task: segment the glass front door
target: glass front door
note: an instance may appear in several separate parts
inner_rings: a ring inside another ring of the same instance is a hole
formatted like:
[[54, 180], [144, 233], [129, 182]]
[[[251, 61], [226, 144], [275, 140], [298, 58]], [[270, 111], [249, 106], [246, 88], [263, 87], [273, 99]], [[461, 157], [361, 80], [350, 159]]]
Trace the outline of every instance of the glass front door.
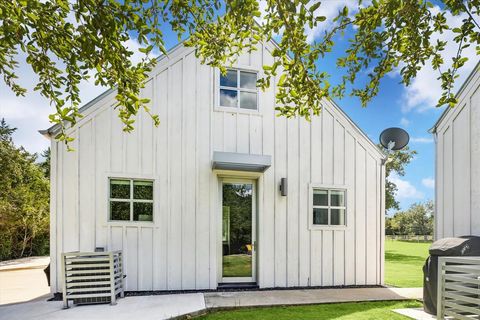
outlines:
[[255, 282], [255, 196], [255, 186], [253, 181], [229, 181], [225, 180], [222, 184], [222, 282]]

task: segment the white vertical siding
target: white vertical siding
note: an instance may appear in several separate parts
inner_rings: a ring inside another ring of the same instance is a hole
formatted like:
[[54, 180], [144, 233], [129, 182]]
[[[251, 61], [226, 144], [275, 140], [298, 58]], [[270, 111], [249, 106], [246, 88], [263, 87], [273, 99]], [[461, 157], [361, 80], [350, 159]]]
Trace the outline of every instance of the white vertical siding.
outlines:
[[104, 212], [108, 212], [109, 209], [107, 201], [99, 196], [98, 195], [108, 195], [108, 185], [104, 173], [110, 171], [111, 143], [110, 135], [111, 129], [111, 109], [108, 104], [106, 108], [102, 108], [99, 113], [95, 118], [94, 129], [94, 137], [93, 141], [95, 150], [94, 172], [95, 176], [94, 188], [95, 216], [95, 247], [108, 247], [106, 220], [107, 220], [106, 215], [97, 213]]
[[309, 211], [309, 195], [311, 164], [311, 138], [310, 123], [303, 119], [299, 119], [299, 171], [298, 178], [299, 182], [298, 187], [298, 240], [299, 286], [306, 286], [310, 285], [311, 273], [310, 275], [311, 253], [310, 232], [304, 232], [309, 226], [308, 214], [304, 213]]
[[480, 165], [478, 165], [480, 160], [480, 90], [474, 87], [473, 92], [469, 98], [469, 102], [471, 107], [470, 114], [470, 168], [471, 172], [470, 173], [471, 199], [470, 197], [471, 203], [470, 210], [471, 234], [480, 235]]
[[[334, 148], [334, 153], [333, 166], [334, 164], [333, 181], [334, 185], [346, 185], [345, 178], [345, 173], [346, 169], [345, 162], [345, 146], [346, 142], [345, 135], [345, 128], [341, 123], [336, 120], [334, 122], [333, 142]], [[340, 285], [345, 284], [346, 280], [345, 259], [346, 259], [345, 242], [345, 230], [336, 230], [334, 233], [334, 249], [334, 258], [333, 265], [334, 269], [333, 273], [334, 285]]]
[[[52, 249], [56, 258], [62, 251], [83, 250], [88, 251], [100, 247], [124, 250], [128, 290], [176, 290], [216, 288], [219, 277], [218, 267], [221, 255], [216, 249], [221, 231], [218, 192], [218, 178], [211, 168], [212, 151], [226, 151], [272, 155], [272, 165], [258, 180], [257, 281], [260, 287], [283, 287], [380, 284], [383, 280], [383, 228], [381, 156], [374, 146], [332, 103], [325, 101], [323, 113], [309, 122], [302, 118], [288, 119], [275, 115], [275, 88], [259, 93], [259, 111], [237, 111], [217, 107], [218, 72], [199, 63], [191, 49], [179, 47], [159, 64], [141, 95], [152, 99], [151, 111], [160, 116], [161, 125], [155, 128], [147, 114], [141, 113], [136, 117], [135, 130], [132, 134], [123, 133], [121, 123], [112, 107], [115, 103], [113, 93], [100, 100], [97, 107], [91, 107], [71, 133], [76, 139], [73, 146], [77, 152], [67, 152], [62, 144], [53, 142], [52, 151], [54, 195], [52, 199], [52, 228], [56, 228]], [[108, 176], [154, 179], [154, 222], [108, 222]], [[311, 184], [339, 186], [347, 190], [346, 228], [310, 228], [311, 202], [309, 195]], [[255, 70], [262, 76], [262, 63], [272, 63], [271, 46], [260, 46], [258, 51], [241, 56], [237, 67]], [[288, 196], [282, 197], [279, 191], [280, 178], [288, 178]]]
[[444, 177], [443, 173], [444, 139], [444, 134], [436, 134], [435, 169], [435, 204], [434, 227], [434, 237], [437, 239], [442, 238], [444, 233], [443, 228], [444, 223], [443, 220], [444, 215], [443, 210], [443, 199]]
[[138, 271], [139, 262], [138, 260], [140, 251], [139, 248], [138, 243], [139, 229], [138, 227], [124, 227], [123, 237], [124, 241], [123, 249], [125, 253], [125, 272], [127, 276], [126, 279], [126, 290], [133, 291], [139, 290], [138, 285], [138, 279], [140, 275], [139, 269]]
[[[66, 145], [62, 145], [63, 164], [62, 168], [63, 172], [63, 177], [61, 182], [62, 186], [61, 193], [63, 197], [62, 216], [63, 214], [63, 251], [73, 251], [80, 250], [79, 245], [80, 234], [79, 229], [79, 225], [80, 221], [78, 195], [79, 191], [78, 184], [79, 177], [78, 170], [78, 153], [65, 151], [67, 150]], [[72, 146], [75, 150], [78, 150], [78, 135], [76, 131], [73, 135], [75, 139]]]
[[78, 174], [81, 178], [78, 183], [79, 197], [79, 233], [85, 235], [85, 236], [79, 238], [79, 251], [88, 251], [90, 248], [95, 247], [95, 238], [96, 232], [91, 232], [96, 229], [95, 204], [95, 185], [94, 181], [95, 157], [95, 146], [93, 139], [95, 133], [92, 122], [95, 120], [90, 120], [79, 127], [78, 146], [79, 144], [78, 153], [83, 155], [82, 161], [78, 161]]
[[355, 217], [356, 213], [355, 202], [356, 196], [355, 192], [356, 182], [355, 176], [356, 168], [356, 142], [354, 138], [351, 134], [346, 132], [345, 135], [345, 185], [347, 190], [351, 190], [347, 196], [346, 203], [347, 207], [346, 214], [347, 230], [345, 230], [345, 285], [352, 285], [356, 284], [356, 246], [354, 245], [356, 236], [356, 222]]
[[50, 233], [49, 237], [50, 247], [50, 287], [51, 293], [55, 293], [56, 291], [58, 280], [58, 274], [61, 272], [57, 272], [57, 254], [60, 250], [59, 251], [57, 247], [58, 231], [57, 221], [58, 213], [57, 215], [58, 210], [57, 205], [58, 205], [57, 190], [58, 190], [57, 183], [59, 177], [58, 170], [59, 163], [58, 152], [58, 143], [51, 141], [51, 156], [50, 181], [51, 185], [50, 192]]
[[365, 241], [367, 234], [366, 229], [367, 225], [366, 220], [367, 220], [366, 209], [367, 186], [366, 165], [367, 154], [365, 149], [361, 145], [356, 144], [355, 158], [356, 162], [355, 173], [355, 187], [354, 191], [355, 203], [355, 217], [354, 221], [355, 235], [355, 242], [354, 240], [355, 248], [355, 278], [356, 284], [361, 285], [366, 284], [366, 266], [369, 261], [367, 259]]
[[435, 235], [437, 239], [446, 237], [468, 235], [480, 235], [480, 190], [479, 186], [480, 176], [480, 170], [478, 164], [480, 160], [480, 94], [478, 89], [480, 84], [480, 76], [478, 71], [474, 71], [462, 88], [461, 92], [457, 98], [459, 102], [456, 107], [447, 111], [437, 125], [435, 129], [436, 151], [436, 190], [435, 213]]
[[299, 146], [299, 126], [300, 120], [298, 119], [287, 123], [287, 168], [288, 184], [294, 186], [289, 189], [288, 197], [286, 197], [287, 205], [287, 220], [286, 218], [287, 230], [287, 246], [286, 250], [287, 254], [287, 286], [292, 287], [299, 286], [299, 252], [298, 248], [299, 238], [299, 230], [304, 230], [299, 228], [299, 218], [300, 214], [299, 207]]
[[377, 283], [378, 272], [377, 267], [377, 262], [379, 257], [377, 252], [379, 248], [377, 247], [379, 242], [378, 237], [375, 233], [369, 231], [370, 226], [376, 226], [375, 229], [379, 229], [378, 222], [381, 217], [375, 213], [378, 212], [377, 205], [377, 197], [376, 197], [379, 178], [377, 175], [377, 169], [375, 159], [368, 155], [367, 154], [366, 173], [367, 180], [366, 183], [367, 186], [366, 191], [366, 212], [365, 229], [366, 235], [365, 239], [366, 261], [366, 284]]
[[[456, 213], [453, 223], [453, 234], [467, 235], [471, 233], [470, 226], [470, 185], [468, 182], [470, 178], [470, 156], [464, 156], [464, 154], [469, 155], [470, 153], [469, 122], [469, 113], [460, 111], [458, 115], [453, 121], [453, 145], [452, 149], [453, 155], [453, 203]], [[463, 181], [467, 181], [467, 183], [463, 183]]]
[[169, 101], [170, 96], [167, 89], [170, 71], [166, 68], [159, 72], [154, 79], [154, 100], [152, 111], [160, 117], [161, 121], [161, 125], [154, 129], [155, 137], [155, 172], [154, 177], [158, 178], [156, 185], [158, 191], [156, 193], [155, 214], [154, 218], [156, 222], [156, 226], [154, 234], [153, 262], [155, 271], [153, 274], [153, 288], [157, 291], [168, 287], [168, 259], [166, 259], [168, 252], [169, 202], [170, 192], [169, 183], [170, 179], [169, 172], [169, 146], [168, 142], [169, 132], [169, 120], [168, 122], [169, 108], [159, 106], [167, 106]]
[[138, 269], [138, 290], [143, 291], [149, 291], [153, 289], [153, 276], [154, 270], [153, 261], [153, 257], [152, 253], [154, 249], [153, 236], [153, 228], [144, 228], [140, 227], [142, 228], [138, 228], [139, 235], [138, 236]]
[[175, 290], [182, 289], [182, 277], [183, 273], [182, 266], [182, 211], [185, 204], [183, 201], [185, 196], [182, 192], [182, 167], [182, 162], [184, 158], [182, 155], [182, 136], [185, 132], [182, 132], [182, 90], [183, 60], [179, 60], [169, 68], [169, 80], [168, 84], [169, 104], [168, 102], [169, 110], [168, 118], [169, 126], [168, 140], [169, 148], [169, 171], [168, 173], [170, 177], [168, 187], [170, 191], [169, 196], [169, 221], [167, 233], [168, 235], [167, 257], [168, 275], [168, 289]]
[[183, 203], [181, 225], [182, 235], [182, 289], [195, 289], [196, 267], [196, 198], [196, 117], [196, 99], [195, 95], [196, 89], [196, 79], [190, 75], [195, 75], [196, 71], [196, 60], [193, 52], [186, 56], [184, 60], [183, 77], [183, 83], [182, 87], [184, 91], [182, 95], [184, 98], [183, 104], [182, 125], [182, 141], [181, 145], [183, 149], [182, 170], [182, 205]]
[[[276, 189], [275, 170], [276, 158], [272, 157], [272, 167], [264, 173], [263, 186], [263, 202], [259, 209], [259, 222], [258, 226], [263, 230], [258, 232], [259, 236], [259, 256], [263, 258], [258, 259], [259, 275], [259, 279], [265, 287], [274, 287], [275, 285], [275, 225], [275, 201]], [[261, 119], [263, 128], [262, 132], [263, 148], [263, 154], [274, 155], [275, 150], [274, 146], [275, 140], [274, 118], [275, 116], [273, 108], [267, 108], [268, 105], [274, 105], [275, 101], [274, 90], [269, 90], [260, 96], [259, 101], [263, 116]], [[263, 58], [266, 64], [273, 64], [273, 57], [267, 53], [267, 48], [262, 49]]]
[[275, 248], [275, 286], [286, 287], [287, 273], [286, 267], [287, 263], [286, 251], [287, 249], [287, 198], [280, 195], [278, 182], [283, 177], [287, 177], [287, 135], [286, 126], [287, 120], [283, 117], [275, 117], [274, 122], [275, 143], [274, 144], [274, 156], [276, 160], [275, 165], [275, 176], [274, 183], [268, 187], [274, 189], [274, 220], [275, 232], [274, 236]]
[[208, 288], [210, 279], [209, 270], [210, 259], [209, 250], [209, 238], [211, 221], [210, 216], [210, 162], [211, 149], [210, 144], [210, 130], [199, 130], [198, 128], [210, 128], [211, 103], [210, 100], [211, 85], [212, 81], [210, 68], [197, 64], [196, 67], [196, 84], [197, 88], [196, 93], [196, 100], [202, 103], [197, 103], [197, 120], [196, 124], [197, 128], [196, 144], [197, 153], [196, 154], [197, 159], [196, 182], [197, 187], [196, 200], [196, 250], [195, 254], [196, 258], [196, 289]]

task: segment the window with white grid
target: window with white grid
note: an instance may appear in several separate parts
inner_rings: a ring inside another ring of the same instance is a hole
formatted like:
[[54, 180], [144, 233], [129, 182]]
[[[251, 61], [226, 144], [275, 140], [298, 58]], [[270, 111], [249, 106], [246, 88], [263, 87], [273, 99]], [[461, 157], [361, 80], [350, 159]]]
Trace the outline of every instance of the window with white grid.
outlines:
[[313, 188], [313, 207], [312, 213], [313, 217], [312, 221], [315, 226], [319, 225], [330, 226], [345, 226], [346, 202], [346, 191], [341, 189]]
[[233, 108], [249, 110], [258, 110], [258, 91], [256, 83], [257, 81], [257, 74], [256, 72], [233, 69], [227, 69], [226, 74], [220, 74], [219, 97], [219, 106]]
[[120, 178], [109, 178], [109, 221], [153, 221], [153, 181], [151, 180], [128, 179]]

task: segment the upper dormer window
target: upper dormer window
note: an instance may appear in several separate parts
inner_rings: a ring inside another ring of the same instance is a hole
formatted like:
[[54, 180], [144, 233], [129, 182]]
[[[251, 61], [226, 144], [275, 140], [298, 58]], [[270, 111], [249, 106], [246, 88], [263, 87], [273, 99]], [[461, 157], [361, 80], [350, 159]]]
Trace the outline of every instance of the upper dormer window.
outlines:
[[238, 108], [252, 110], [258, 110], [258, 92], [256, 84], [257, 80], [257, 73], [255, 72], [232, 69], [227, 69], [226, 75], [220, 74], [219, 105], [222, 107]]

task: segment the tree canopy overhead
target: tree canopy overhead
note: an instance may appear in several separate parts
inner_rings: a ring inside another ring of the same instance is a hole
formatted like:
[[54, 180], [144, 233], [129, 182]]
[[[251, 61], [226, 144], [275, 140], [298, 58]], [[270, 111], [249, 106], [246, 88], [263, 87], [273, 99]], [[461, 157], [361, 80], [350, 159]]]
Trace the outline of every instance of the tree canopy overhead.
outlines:
[[[0, 0], [0, 73], [5, 83], [19, 96], [26, 93], [17, 78], [20, 57], [24, 57], [39, 78], [35, 89], [51, 101], [54, 111], [50, 117], [52, 123], [60, 124], [62, 129], [57, 139], [68, 142], [71, 138], [64, 133], [66, 125], [75, 123], [80, 116], [78, 109], [80, 103], [79, 86], [82, 80], [93, 77], [96, 84], [117, 89], [117, 109], [126, 131], [132, 130], [135, 116], [141, 109], [149, 113], [148, 100], [140, 98], [140, 90], [157, 60], [151, 55], [154, 48], [166, 55], [164, 31], [169, 26], [181, 38], [190, 37], [185, 45], [195, 47], [197, 55], [207, 64], [224, 70], [225, 65], [245, 50], [255, 50], [258, 42], [279, 37], [279, 46], [272, 52], [276, 58], [273, 64], [264, 66], [264, 76], [257, 84], [264, 89], [277, 80], [277, 111], [286, 117], [301, 116], [307, 118], [320, 112], [322, 98], [341, 97], [347, 93], [357, 96], [364, 107], [378, 93], [380, 79], [393, 70], [398, 70], [405, 85], [409, 84], [423, 65], [430, 64], [438, 73], [443, 92], [437, 104], [454, 106], [456, 102], [452, 89], [459, 72], [467, 59], [463, 53], [468, 46], [475, 46], [480, 53], [480, 0], [446, 0], [433, 3], [422, 0], [389, 0], [357, 1], [355, 10], [341, 9], [332, 21], [322, 15], [322, 2], [307, 0], [84, 0]], [[334, 48], [337, 35], [350, 33], [347, 50], [337, 60], [337, 66], [345, 71], [339, 84], [333, 86], [329, 82], [329, 74], [320, 68], [317, 62]], [[434, 36], [448, 30], [456, 35], [451, 42], [458, 48], [453, 57], [444, 57], [447, 41]], [[135, 53], [124, 44], [130, 38], [135, 38], [142, 47], [143, 59], [138, 63], [132, 63], [129, 58]], [[307, 39], [306, 30], [323, 25], [324, 32], [313, 43]], [[369, 80], [365, 86], [356, 83], [357, 74], [367, 69]], [[447, 14], [463, 18], [461, 26], [450, 26], [446, 18]], [[158, 124], [158, 116], [151, 114], [153, 121]]]

